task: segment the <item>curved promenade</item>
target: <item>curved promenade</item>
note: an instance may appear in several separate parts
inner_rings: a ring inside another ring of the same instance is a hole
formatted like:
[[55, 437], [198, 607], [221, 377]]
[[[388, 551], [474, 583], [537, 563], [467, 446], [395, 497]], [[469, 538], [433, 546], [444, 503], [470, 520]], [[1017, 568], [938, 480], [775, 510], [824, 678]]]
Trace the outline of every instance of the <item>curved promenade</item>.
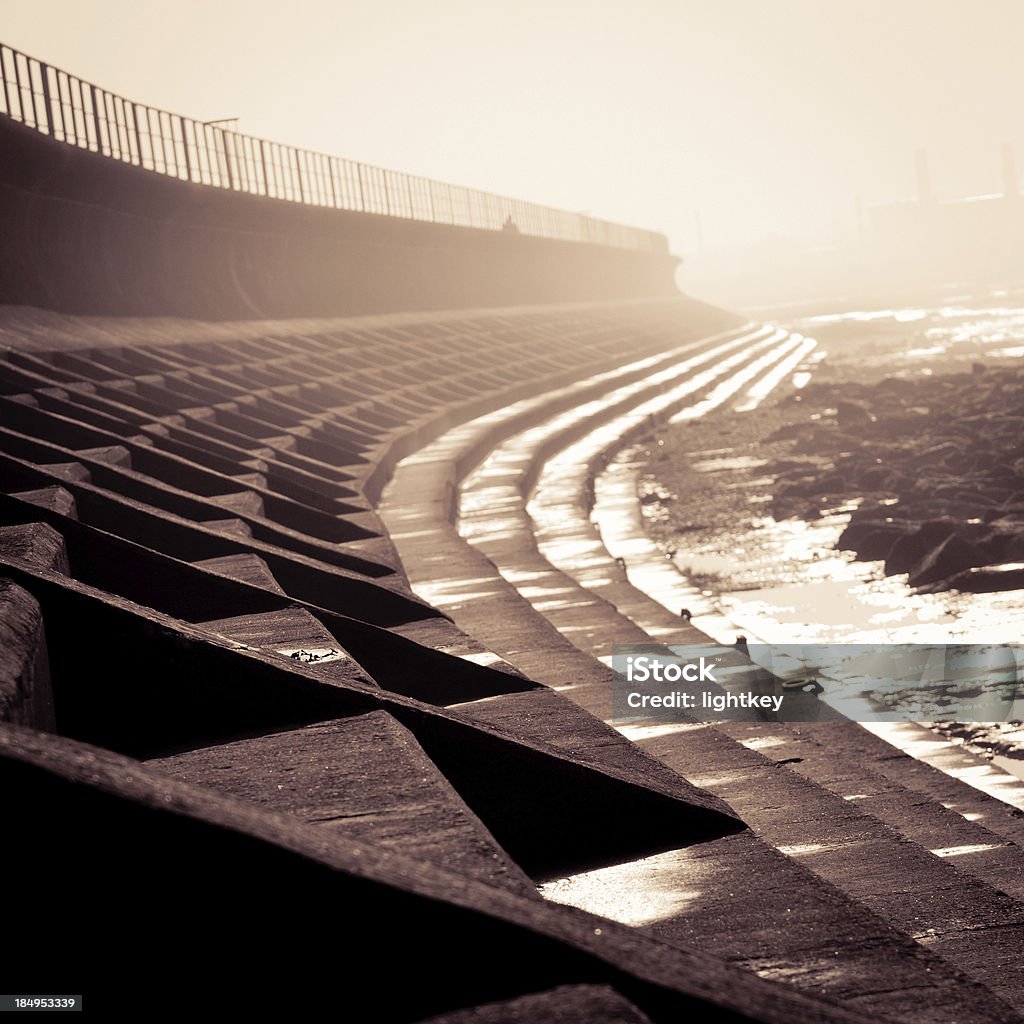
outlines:
[[[189, 992], [167, 986], [184, 971], [226, 1005], [294, 1010], [295, 999], [337, 999], [341, 970], [347, 998], [389, 1021], [617, 1020], [666, 1024], [689, 1018], [809, 1024], [876, 1019], [977, 1024], [1020, 1020], [1020, 821], [948, 777], [874, 746], [842, 722], [770, 729], [694, 722], [626, 737], [608, 725], [606, 655], [611, 640], [701, 636], [632, 586], [592, 532], [585, 483], [608, 443], [720, 401], [751, 402], [804, 342], [682, 298], [279, 322], [114, 321], [5, 310], [0, 326], [0, 787], [7, 831], [3, 859], [8, 911], [20, 930], [7, 967], [45, 992], [55, 970], [107, 992], [157, 989], [184, 1011]], [[223, 990], [225, 948], [262, 981], [253, 993]], [[124, 939], [113, 953], [93, 935], [98, 918]], [[381, 987], [381, 963], [393, 964], [403, 984]], [[60, 915], [67, 943], [54, 947], [53, 920]], [[571, 555], [556, 566], [537, 541]], [[538, 480], [543, 501], [529, 512], [525, 502]], [[471, 544], [452, 525], [459, 504]]]
[[[606, 378], [602, 395], [588, 390], [567, 410], [560, 392], [462, 425], [400, 464], [379, 508], [415, 592], [447, 613], [495, 654], [608, 721], [610, 688], [607, 666], [612, 643], [707, 640], [672, 610], [686, 590], [677, 573], [630, 536], [605, 537], [591, 517], [593, 479], [612, 453], [660, 423], [684, 420], [729, 402], [740, 412], [754, 408], [814, 347], [808, 339], [751, 325], [679, 351], [676, 362], [637, 382]], [[1019, 969], [1024, 828], [1009, 806], [926, 764], [902, 755], [863, 728], [824, 710], [819, 724], [695, 724], [623, 731], [680, 773], [727, 800], [754, 829], [743, 864], [772, 855], [770, 888], [849, 901], [838, 916], [868, 912], [876, 928], [904, 933], [1020, 1007], [1024, 993]], [[821, 992], [849, 992], [852, 974], [869, 970], [884, 988], [893, 960], [881, 940], [865, 967], [862, 935], [852, 939], [859, 956], [841, 959], [824, 985], [820, 973], [795, 967], [801, 956], [792, 946], [804, 940], [785, 926], [794, 908], [773, 906], [761, 891], [755, 905], [736, 879], [747, 871], [736, 862], [701, 860], [699, 873], [686, 857], [658, 857], [646, 863], [564, 877], [546, 888], [547, 895], [670, 936], [697, 942], [707, 912], [695, 892], [742, 890], [719, 908], [747, 938], [730, 931], [731, 952], [772, 976], [782, 962], [791, 964], [791, 982]], [[884, 1013], [903, 1017], [907, 993], [888, 992]], [[772, 954], [764, 957], [766, 929]]]

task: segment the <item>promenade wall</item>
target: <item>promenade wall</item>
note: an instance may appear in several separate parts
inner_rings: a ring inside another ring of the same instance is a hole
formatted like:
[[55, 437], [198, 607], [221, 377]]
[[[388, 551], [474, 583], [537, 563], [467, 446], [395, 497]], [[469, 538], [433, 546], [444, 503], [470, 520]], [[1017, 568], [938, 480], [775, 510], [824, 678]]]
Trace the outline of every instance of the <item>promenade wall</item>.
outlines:
[[72, 313], [216, 318], [327, 316], [675, 295], [674, 270], [678, 260], [666, 251], [638, 250], [309, 206], [180, 181], [53, 140], [7, 118], [0, 118], [0, 304], [30, 305]]

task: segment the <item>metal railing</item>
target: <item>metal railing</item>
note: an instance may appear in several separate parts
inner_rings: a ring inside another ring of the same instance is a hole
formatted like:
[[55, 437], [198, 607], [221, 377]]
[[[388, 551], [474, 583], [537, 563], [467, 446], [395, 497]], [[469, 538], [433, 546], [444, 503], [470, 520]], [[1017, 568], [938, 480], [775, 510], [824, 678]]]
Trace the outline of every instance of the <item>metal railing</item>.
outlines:
[[126, 99], [0, 43], [0, 113], [59, 141], [189, 182], [305, 204], [476, 228], [500, 230], [512, 227], [525, 234], [634, 249], [668, 251], [664, 235], [569, 212], [279, 144]]

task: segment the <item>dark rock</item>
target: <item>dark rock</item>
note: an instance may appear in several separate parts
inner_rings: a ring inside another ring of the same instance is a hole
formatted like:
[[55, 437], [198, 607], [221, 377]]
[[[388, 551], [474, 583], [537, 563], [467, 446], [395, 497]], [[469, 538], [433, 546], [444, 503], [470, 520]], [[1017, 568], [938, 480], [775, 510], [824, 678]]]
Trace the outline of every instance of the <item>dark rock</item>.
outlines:
[[987, 542], [995, 536], [999, 535], [1000, 531], [992, 528], [990, 524], [984, 522], [968, 521], [957, 521], [953, 520], [955, 534], [962, 539], [979, 546]]
[[826, 470], [831, 468], [833, 460], [823, 457], [805, 457], [801, 458], [788, 458], [776, 460], [769, 468], [771, 472], [781, 475], [795, 471], [799, 474], [805, 474], [810, 470]]
[[954, 534], [949, 536], [932, 549], [909, 571], [908, 584], [912, 586], [936, 582], [975, 566], [985, 564], [985, 555], [978, 547]]
[[957, 510], [956, 496], [961, 492], [962, 484], [957, 477], [925, 475], [916, 482], [915, 488], [918, 492], [931, 495], [942, 500], [946, 503], [946, 509], [954, 514]]
[[987, 484], [984, 488], [984, 496], [975, 496], [975, 500], [983, 500], [987, 503], [1002, 506], [1017, 492], [1012, 492], [1008, 489], [997, 485]]
[[858, 479], [863, 489], [892, 491], [893, 483], [895, 476], [887, 466], [875, 466], [860, 473]]
[[801, 436], [807, 431], [813, 428], [809, 421], [784, 425], [770, 435], [765, 441], [772, 442], [786, 440], [790, 440]]
[[918, 494], [902, 497], [898, 507], [902, 509], [906, 518], [920, 522], [939, 519], [952, 518], [954, 514], [960, 513], [960, 509], [947, 499], [934, 497], [925, 498]]
[[1017, 560], [1006, 556], [1014, 535], [996, 531], [991, 533], [987, 538], [976, 542], [984, 557], [985, 563], [999, 563], [1010, 560]]
[[777, 497], [783, 498], [788, 497], [804, 497], [818, 493], [820, 489], [818, 479], [812, 476], [806, 476], [789, 481], [777, 490]]
[[908, 516], [907, 509], [901, 504], [883, 504], [871, 501], [864, 504], [852, 512], [850, 518], [852, 522], [873, 521], [893, 519], [907, 520]]
[[905, 397], [914, 387], [914, 383], [905, 378], [897, 377], [887, 377], [878, 383], [875, 387], [876, 393], [885, 394], [896, 397]]
[[818, 479], [817, 484], [817, 489], [826, 493], [845, 493], [849, 486], [848, 478], [843, 473], [830, 473]]
[[907, 524], [874, 520], [865, 520], [860, 522], [852, 522], [846, 527], [836, 543], [836, 547], [842, 550], [853, 550], [860, 560], [883, 560], [897, 540], [904, 536], [914, 528]]
[[1024, 520], [1024, 506], [1016, 506], [1018, 507], [994, 509], [984, 517], [987, 523], [993, 528], [1007, 530], [1011, 532], [1021, 529], [1021, 525]]
[[885, 575], [893, 575], [911, 571], [925, 556], [944, 540], [953, 534], [954, 526], [950, 521], [937, 520], [922, 525], [918, 529], [906, 534], [895, 542], [885, 560]]
[[886, 528], [874, 531], [868, 535], [857, 549], [857, 559], [863, 561], [884, 561], [896, 542], [908, 532], [906, 529], [890, 529]]
[[814, 455], [819, 455], [824, 451], [834, 450], [840, 438], [832, 428], [823, 425], [819, 425], [809, 431], [802, 434], [794, 449], [797, 454]]
[[915, 412], [913, 410], [909, 413], [887, 414], [876, 423], [872, 425], [872, 430], [876, 436], [896, 437], [917, 436], [922, 429], [926, 428], [926, 421], [930, 419], [927, 413]]
[[1017, 562], [998, 565], [984, 565], [970, 568], [955, 574], [945, 581], [947, 588], [972, 593], [987, 593], [1012, 590], [1024, 589], [1024, 563]]
[[864, 404], [848, 400], [840, 400], [837, 404], [836, 420], [841, 428], [847, 429], [867, 426], [875, 422], [875, 418]]
[[949, 440], [940, 444], [930, 446], [919, 452], [915, 457], [918, 465], [942, 464], [950, 455], [962, 455], [961, 448]]
[[969, 507], [972, 505], [981, 505], [987, 508], [998, 506], [1000, 501], [999, 497], [986, 493], [987, 489], [983, 489], [979, 487], [979, 489], [973, 490], [961, 490], [956, 493], [956, 497], [963, 507]]

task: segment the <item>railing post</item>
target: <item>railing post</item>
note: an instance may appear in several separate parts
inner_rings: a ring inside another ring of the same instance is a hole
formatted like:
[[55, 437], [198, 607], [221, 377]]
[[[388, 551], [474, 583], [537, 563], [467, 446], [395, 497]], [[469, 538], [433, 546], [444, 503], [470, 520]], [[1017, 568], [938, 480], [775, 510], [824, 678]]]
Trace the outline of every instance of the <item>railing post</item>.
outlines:
[[41, 62], [40, 67], [45, 109], [46, 109], [47, 133], [52, 137], [54, 136], [53, 125], [53, 111], [48, 78], [49, 66]]
[[[191, 158], [189, 153], [188, 138], [186, 128], [186, 119], [178, 115], [179, 127], [181, 132], [184, 154], [184, 158], [187, 180], [191, 183], [193, 180]], [[135, 119], [133, 110], [133, 123]]]
[[0, 46], [0, 80], [3, 83], [5, 107], [9, 116], [14, 117], [13, 108], [11, 104], [9, 86], [4, 58], [4, 47]]
[[[76, 146], [80, 145], [78, 137], [78, 127], [75, 115], [74, 95], [71, 77], [63, 72], [63, 88], [62, 85], [61, 70], [57, 69], [55, 77], [57, 86], [57, 102], [61, 111], [62, 130], [64, 141], [69, 141]], [[65, 103], [65, 94], [68, 99]]]
[[116, 108], [111, 94], [101, 89], [101, 95], [103, 107], [103, 121], [106, 131], [109, 154], [112, 158], [120, 159], [120, 137], [116, 117]]
[[[126, 104], [126, 125], [127, 121], [128, 108], [130, 107], [131, 120], [130, 137], [134, 137], [134, 148], [135, 158], [134, 162], [141, 167], [143, 163], [141, 144], [141, 136], [139, 128], [137, 106], [133, 101], [129, 104]], [[131, 153], [131, 144], [129, 148]]]
[[104, 112], [106, 116], [108, 138], [111, 154], [115, 156], [115, 143], [116, 145], [116, 158], [121, 159], [121, 140], [117, 118], [116, 99], [113, 94], [104, 93]]
[[264, 140], [260, 139], [260, 154], [262, 173], [264, 185], [264, 195], [270, 196], [270, 183], [268, 175]]
[[305, 192], [302, 179], [302, 168], [300, 163], [297, 149], [292, 148], [291, 151], [294, 157], [294, 162], [300, 202], [305, 202]]
[[[75, 125], [76, 141], [85, 148], [89, 150], [89, 126], [86, 108], [86, 99], [87, 95], [86, 84], [79, 79], [68, 76], [68, 85], [69, 101]], [[75, 105], [75, 94], [77, 89], [78, 106]], [[79, 112], [81, 117], [81, 121], [79, 124], [78, 117]]]
[[41, 130], [36, 101], [36, 96], [32, 76], [32, 65], [33, 59], [25, 56], [28, 84], [29, 97], [31, 102], [34, 126], [37, 130]]
[[235, 162], [238, 181], [238, 187], [240, 191], [249, 192], [248, 169], [245, 147], [243, 137], [236, 133], [232, 133], [232, 150], [235, 157]]
[[359, 190], [360, 211], [366, 212], [366, 207], [363, 180], [363, 166], [360, 162], [356, 164], [357, 172], [357, 179]]
[[111, 94], [104, 90], [100, 90], [100, 95], [102, 102], [102, 119], [107, 138], [107, 145], [111, 158], [120, 158], [120, 139], [117, 131], [116, 118], [116, 112], [112, 124], [111, 113]]
[[95, 86], [90, 83], [90, 93], [95, 136], [96, 136], [96, 145], [98, 154], [103, 152], [103, 147], [98, 110], [97, 95], [97, 91]]
[[[165, 153], [160, 122], [159, 113], [148, 106], [145, 108], [146, 130], [153, 171], [158, 171], [161, 163], [166, 170]], [[154, 113], [156, 117], [156, 128], [154, 128]], [[159, 156], [156, 148], [159, 141]]]
[[332, 202], [332, 207], [336, 209], [339, 207], [338, 198], [335, 182], [335, 170], [336, 162], [334, 158], [327, 157], [326, 160], [327, 173], [330, 186]]
[[14, 67], [15, 83], [15, 91], [18, 98], [18, 104], [21, 123], [28, 124], [21, 81], [21, 77], [18, 59], [19, 55], [19, 51], [11, 50], [12, 62]]
[[228, 138], [231, 133], [222, 130], [221, 135], [225, 156], [225, 161], [228, 172], [229, 186], [231, 190], [237, 190], [235, 170], [232, 159], [233, 153], [233, 144], [229, 153]]

